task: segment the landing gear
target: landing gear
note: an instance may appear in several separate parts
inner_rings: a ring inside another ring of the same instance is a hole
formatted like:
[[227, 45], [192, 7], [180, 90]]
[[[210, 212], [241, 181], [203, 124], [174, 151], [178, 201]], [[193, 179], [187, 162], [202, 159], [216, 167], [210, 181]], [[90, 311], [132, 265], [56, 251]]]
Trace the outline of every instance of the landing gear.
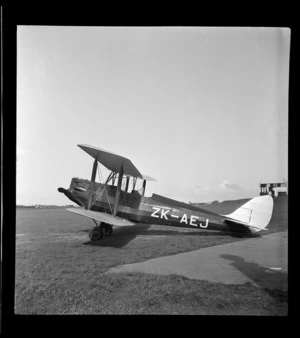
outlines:
[[105, 236], [109, 236], [113, 233], [113, 229], [111, 225], [106, 223], [102, 222], [100, 226], [102, 230], [103, 235]]
[[93, 228], [89, 231], [89, 236], [91, 241], [98, 241], [102, 239], [103, 235], [105, 236], [109, 236], [112, 234], [113, 230], [112, 225], [102, 222], [101, 221], [99, 225], [94, 221], [97, 226]]
[[101, 240], [103, 236], [103, 232], [101, 227], [98, 226], [93, 228], [89, 231], [89, 236], [91, 240], [92, 241], [96, 241]]

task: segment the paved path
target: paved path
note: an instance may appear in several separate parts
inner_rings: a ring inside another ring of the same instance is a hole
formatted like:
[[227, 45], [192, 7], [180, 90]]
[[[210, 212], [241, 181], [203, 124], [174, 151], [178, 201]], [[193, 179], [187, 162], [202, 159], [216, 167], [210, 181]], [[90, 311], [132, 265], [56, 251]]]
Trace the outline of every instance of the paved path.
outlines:
[[243, 284], [248, 282], [269, 289], [278, 289], [286, 291], [287, 287], [287, 231], [263, 236], [217, 246], [209, 247], [190, 252], [184, 253], [152, 259], [144, 262], [132, 264], [127, 264], [110, 269], [107, 273], [124, 272], [141, 272], [165, 275], [174, 274], [181, 275], [192, 279], [205, 280], [211, 282], [218, 282], [228, 284]]

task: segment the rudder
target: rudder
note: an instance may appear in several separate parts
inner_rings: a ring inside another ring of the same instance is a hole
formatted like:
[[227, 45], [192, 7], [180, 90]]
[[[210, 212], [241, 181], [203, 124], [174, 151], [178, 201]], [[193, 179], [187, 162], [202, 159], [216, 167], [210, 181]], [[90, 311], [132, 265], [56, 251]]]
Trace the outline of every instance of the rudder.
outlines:
[[224, 215], [229, 221], [236, 223], [241, 224], [248, 227], [252, 233], [258, 232], [262, 230], [267, 230], [266, 228], [270, 221], [272, 216], [274, 203], [273, 198], [269, 195], [262, 196], [256, 197], [247, 202], [232, 213], [228, 215]]

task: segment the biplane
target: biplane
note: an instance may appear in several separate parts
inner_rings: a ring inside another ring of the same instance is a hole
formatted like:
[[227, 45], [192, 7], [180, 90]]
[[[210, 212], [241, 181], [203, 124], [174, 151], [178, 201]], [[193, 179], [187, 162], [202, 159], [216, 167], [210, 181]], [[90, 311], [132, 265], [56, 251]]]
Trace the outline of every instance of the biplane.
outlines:
[[[152, 177], [141, 174], [134, 164], [127, 158], [93, 146], [79, 144], [78, 146], [94, 159], [92, 171], [91, 180], [87, 180], [73, 177], [69, 189], [58, 188], [59, 192], [63, 193], [81, 208], [70, 208], [65, 210], [89, 218], [97, 225], [89, 231], [89, 236], [92, 241], [101, 240], [103, 236], [110, 236], [113, 232], [113, 226], [133, 226], [138, 223], [155, 224], [213, 230], [223, 230], [237, 232], [247, 235], [254, 234], [265, 230], [271, 219], [273, 210], [273, 198], [268, 195], [253, 198], [233, 212], [227, 215], [223, 215], [205, 210], [189, 204], [155, 194], [150, 197], [145, 197], [146, 182], [155, 181]], [[103, 183], [96, 182], [96, 173], [100, 163], [111, 172]]]

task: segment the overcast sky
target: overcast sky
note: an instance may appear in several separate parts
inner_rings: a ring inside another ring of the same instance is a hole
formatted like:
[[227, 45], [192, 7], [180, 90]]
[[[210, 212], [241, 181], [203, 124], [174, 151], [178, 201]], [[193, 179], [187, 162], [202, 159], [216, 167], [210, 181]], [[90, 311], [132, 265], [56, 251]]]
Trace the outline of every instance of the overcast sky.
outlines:
[[[142, 173], [156, 178], [157, 182], [148, 182], [146, 196], [150, 196], [153, 192], [183, 201], [203, 202], [259, 196], [259, 182], [280, 182], [287, 177], [288, 82], [289, 72], [290, 30], [283, 28], [205, 28], [160, 27], [156, 28], [17, 26], [17, 204], [69, 204], [73, 203], [57, 191], [58, 187], [68, 188], [72, 177], [91, 178], [93, 159], [79, 148], [77, 144], [88, 144], [105, 149], [129, 158]], [[103, 170], [104, 177], [108, 171]]]

